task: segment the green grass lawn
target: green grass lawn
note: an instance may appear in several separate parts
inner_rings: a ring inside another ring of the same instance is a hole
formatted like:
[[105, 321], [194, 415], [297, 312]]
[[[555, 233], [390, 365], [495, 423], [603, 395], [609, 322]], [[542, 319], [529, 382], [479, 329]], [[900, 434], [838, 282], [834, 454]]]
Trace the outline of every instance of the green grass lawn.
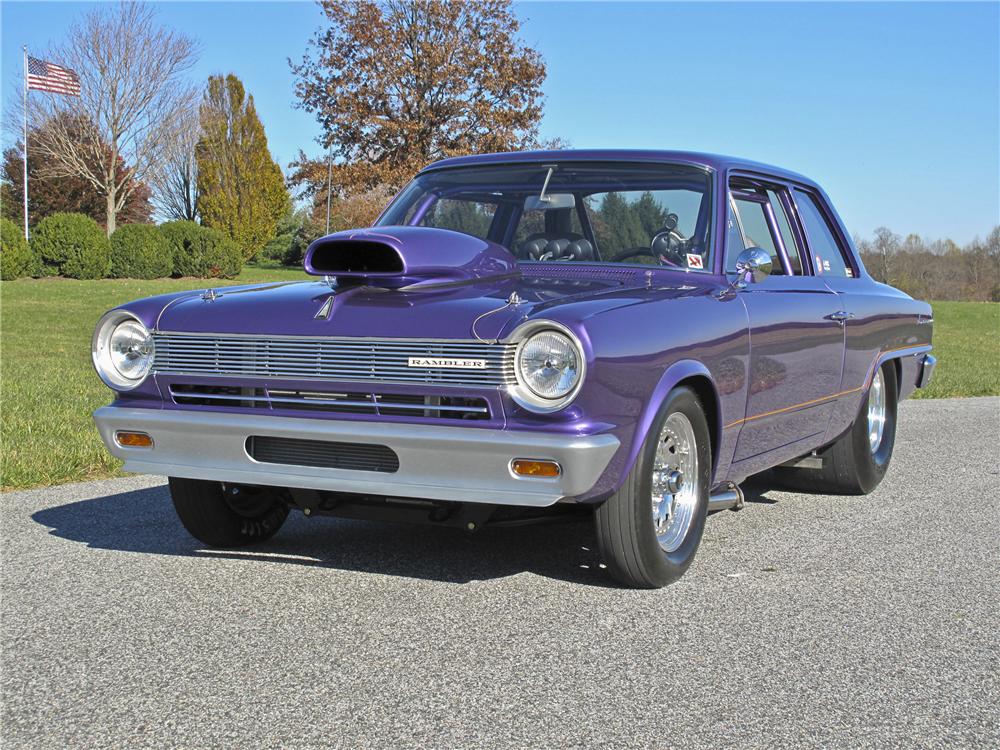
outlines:
[[111, 393], [94, 372], [90, 352], [91, 335], [100, 316], [109, 309], [129, 300], [168, 292], [227, 285], [308, 278], [302, 270], [278, 268], [248, 268], [234, 280], [179, 279], [82, 281], [62, 279], [0, 281], [0, 485], [4, 490], [106, 477], [119, 474], [119, 462], [108, 454], [96, 432], [90, 413], [110, 401]]
[[[194, 279], [141, 281], [125, 280], [77, 281], [58, 279], [8, 281], [0, 283], [0, 484], [4, 490], [115, 476], [120, 473], [119, 464], [103, 447], [92, 421], [92, 410], [109, 402], [111, 393], [94, 374], [90, 359], [90, 339], [98, 318], [107, 310], [125, 301], [166, 292], [231, 284], [307, 278], [299, 269], [248, 268], [236, 280], [220, 282]], [[1000, 395], [1000, 304], [943, 302], [934, 304], [935, 321], [934, 332], [935, 353], [939, 362], [934, 383], [918, 397]]]
[[933, 302], [934, 323], [933, 332], [934, 355], [938, 361], [933, 380], [928, 388], [916, 391], [915, 398], [934, 398], [1000, 395], [1000, 303], [954, 302]]

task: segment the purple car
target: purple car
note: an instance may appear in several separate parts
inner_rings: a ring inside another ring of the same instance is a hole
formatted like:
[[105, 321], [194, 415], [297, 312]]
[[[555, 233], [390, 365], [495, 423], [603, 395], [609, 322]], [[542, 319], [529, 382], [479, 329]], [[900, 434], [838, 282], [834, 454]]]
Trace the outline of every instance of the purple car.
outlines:
[[640, 151], [557, 151], [497, 154], [441, 160], [422, 170], [370, 227], [322, 237], [307, 250], [304, 268], [317, 279], [170, 294], [131, 302], [104, 315], [93, 337], [93, 363], [117, 399], [94, 413], [102, 439], [129, 471], [166, 475], [175, 507], [187, 531], [208, 545], [224, 547], [263, 542], [277, 532], [292, 508], [311, 515], [417, 521], [469, 529], [582, 513], [592, 517], [607, 570], [623, 585], [656, 588], [678, 579], [692, 562], [710, 511], [743, 506], [740, 481], [769, 469], [784, 483], [830, 493], [870, 493], [884, 477], [893, 451], [898, 403], [933, 375], [931, 307], [869, 277], [825, 192], [804, 176], [745, 160], [691, 153]]

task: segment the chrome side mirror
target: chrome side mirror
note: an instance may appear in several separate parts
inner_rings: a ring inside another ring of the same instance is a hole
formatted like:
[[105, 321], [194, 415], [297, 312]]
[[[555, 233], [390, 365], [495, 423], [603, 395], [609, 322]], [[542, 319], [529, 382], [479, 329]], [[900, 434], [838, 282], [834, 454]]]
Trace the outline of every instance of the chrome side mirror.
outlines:
[[772, 268], [772, 262], [770, 254], [760, 247], [751, 247], [742, 251], [739, 255], [736, 262], [737, 279], [734, 285], [742, 289], [749, 283], [760, 283], [770, 275]]

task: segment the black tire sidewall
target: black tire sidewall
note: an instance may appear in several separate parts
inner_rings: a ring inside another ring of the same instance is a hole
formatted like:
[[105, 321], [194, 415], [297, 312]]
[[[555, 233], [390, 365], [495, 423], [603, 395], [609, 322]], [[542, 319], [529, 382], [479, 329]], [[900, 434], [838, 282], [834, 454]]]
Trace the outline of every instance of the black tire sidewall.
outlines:
[[276, 498], [257, 514], [241, 514], [234, 510], [223, 494], [223, 486], [218, 482], [170, 477], [168, 481], [173, 504], [180, 520], [189, 533], [201, 542], [213, 547], [241, 547], [260, 543], [270, 538], [280, 529], [288, 515], [288, 507]]
[[895, 364], [889, 360], [881, 366], [885, 390], [886, 408], [885, 421], [881, 443], [875, 453], [871, 452], [868, 434], [867, 413], [870, 390], [866, 395], [852, 431], [852, 446], [859, 484], [864, 492], [870, 492], [882, 481], [890, 463], [894, 447], [897, 420], [898, 392]]
[[[667, 397], [649, 431], [633, 472], [632, 481], [637, 483], [632, 511], [637, 535], [638, 551], [646, 570], [650, 572], [658, 585], [664, 585], [678, 579], [692, 563], [704, 530], [710, 489], [711, 465], [710, 436], [706, 419], [698, 398], [690, 388], [682, 387], [674, 390]], [[684, 414], [690, 421], [695, 432], [700, 491], [693, 521], [683, 542], [677, 549], [669, 553], [664, 552], [657, 540], [649, 501], [642, 500], [652, 496], [652, 472], [660, 434], [667, 417], [676, 411]]]

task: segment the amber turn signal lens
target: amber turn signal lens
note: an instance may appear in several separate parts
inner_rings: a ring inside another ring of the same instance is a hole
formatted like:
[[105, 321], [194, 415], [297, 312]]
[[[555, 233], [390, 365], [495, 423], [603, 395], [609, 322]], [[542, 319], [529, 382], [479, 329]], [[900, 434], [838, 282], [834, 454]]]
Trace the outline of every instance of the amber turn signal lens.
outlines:
[[517, 476], [548, 478], [552, 478], [560, 476], [561, 472], [561, 467], [555, 461], [519, 459], [515, 459], [511, 464], [512, 470]]
[[136, 447], [147, 448], [152, 447], [153, 443], [152, 439], [147, 433], [137, 432], [119, 431], [115, 433], [115, 440], [120, 446], [127, 447]]

